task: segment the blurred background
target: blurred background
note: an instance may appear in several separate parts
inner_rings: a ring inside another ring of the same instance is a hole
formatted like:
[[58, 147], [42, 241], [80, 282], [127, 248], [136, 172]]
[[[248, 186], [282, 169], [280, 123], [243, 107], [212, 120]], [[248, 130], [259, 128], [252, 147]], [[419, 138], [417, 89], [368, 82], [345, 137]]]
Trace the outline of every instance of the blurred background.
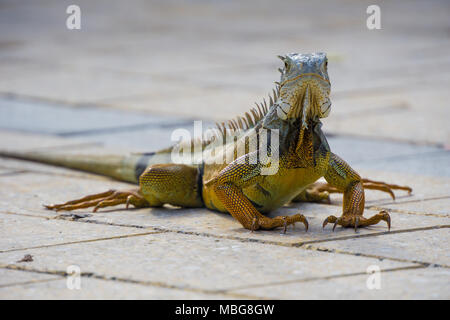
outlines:
[[[175, 127], [184, 126], [192, 127], [192, 120], [218, 121], [229, 119], [246, 111], [270, 92], [279, 77], [277, 69], [282, 64], [275, 55], [293, 52], [308, 52], [323, 51], [328, 53], [333, 105], [330, 117], [324, 120], [324, 128], [329, 136], [357, 137], [446, 149], [450, 139], [449, 110], [450, 58], [450, 2], [445, 0], [423, 1], [270, 1], [198, 0], [182, 1], [40, 0], [0, 0], [0, 129], [99, 140], [107, 144], [120, 144], [150, 150], [170, 144], [170, 133]], [[366, 25], [367, 7], [375, 3], [381, 8], [381, 30], [369, 30]], [[81, 30], [69, 30], [66, 26], [67, 6], [77, 4], [81, 10]]]

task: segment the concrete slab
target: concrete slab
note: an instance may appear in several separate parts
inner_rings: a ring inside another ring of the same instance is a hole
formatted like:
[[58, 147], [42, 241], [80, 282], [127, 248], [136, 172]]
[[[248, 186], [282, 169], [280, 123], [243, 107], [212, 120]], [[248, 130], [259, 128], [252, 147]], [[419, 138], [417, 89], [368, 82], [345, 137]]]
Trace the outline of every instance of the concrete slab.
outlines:
[[450, 253], [447, 251], [450, 244], [450, 230], [449, 227], [446, 228], [403, 233], [399, 234], [390, 234], [377, 237], [372, 237], [357, 239], [342, 240], [324, 243], [319, 245], [318, 247], [349, 252], [356, 254], [359, 253], [369, 255], [386, 257], [390, 258], [405, 259], [409, 261], [416, 261], [434, 264], [443, 265], [448, 268], [450, 265]]
[[0, 140], [0, 150], [15, 151], [33, 150], [37, 149], [52, 148], [66, 147], [73, 146], [78, 146], [81, 144], [86, 144], [86, 142], [78, 141], [75, 139], [69, 140], [57, 137], [50, 136], [46, 135], [38, 135], [27, 133], [22, 133], [12, 132], [5, 130], [0, 130], [0, 136], [2, 137]]
[[0, 129], [27, 132], [65, 136], [74, 136], [82, 134], [86, 134], [132, 130], [138, 128], [158, 127], [171, 124], [175, 125], [177, 120], [173, 118], [146, 115], [135, 113], [126, 112], [119, 110], [110, 110], [102, 108], [87, 106], [77, 108], [72, 105], [63, 105], [53, 102], [45, 102], [41, 100], [32, 100], [0, 98]]
[[437, 198], [433, 200], [422, 200], [407, 202], [386, 204], [380, 205], [383, 207], [400, 212], [403, 212], [411, 214], [426, 215], [438, 215], [448, 217], [450, 217], [450, 196], [446, 198]]
[[446, 300], [450, 298], [450, 289], [448, 283], [448, 279], [450, 275], [450, 271], [445, 268], [431, 268], [426, 268], [380, 273], [380, 289], [368, 289], [367, 283], [370, 274], [345, 277], [340, 277], [310, 281], [285, 283], [284, 284], [245, 289], [232, 291], [234, 293], [251, 294], [256, 292], [268, 298], [277, 299], [333, 299], [344, 300], [377, 299], [383, 300], [388, 299], [414, 299], [441, 299]]
[[80, 284], [81, 286], [79, 290], [75, 289], [72, 290], [67, 288], [67, 279], [46, 282], [42, 283], [28, 284], [17, 286], [12, 286], [5, 288], [0, 288], [0, 299], [45, 299], [67, 299], [71, 300], [86, 299], [115, 299], [125, 300], [146, 299], [157, 300], [162, 299], [166, 300], [189, 299], [199, 299], [203, 300], [214, 299], [226, 300], [238, 296], [242, 299], [245, 296], [237, 294], [235, 296], [216, 294], [208, 294], [197, 292], [170, 289], [153, 286], [139, 284], [127, 283], [116, 281], [86, 278], [82, 278]]
[[[39, 273], [27, 272], [16, 270], [12, 270], [8, 269], [0, 268], [0, 291], [8, 292], [8, 288], [12, 286], [19, 286], [27, 284], [33, 284], [41, 282], [49, 281], [57, 279], [60, 279], [60, 277], [53, 275]], [[0, 298], [5, 299], [7, 298], [0, 293]]]
[[[356, 169], [362, 178], [368, 178], [377, 181], [412, 187], [413, 191], [411, 195], [404, 191], [399, 190], [394, 192], [397, 200], [393, 201], [389, 194], [375, 190], [367, 190], [365, 194], [366, 196], [366, 206], [384, 206], [392, 204], [399, 204], [400, 207], [402, 202], [408, 202], [449, 196], [450, 184], [450, 179], [445, 176], [431, 176], [391, 171], [375, 170], [361, 167]], [[342, 195], [338, 194], [331, 195], [332, 203], [340, 205], [342, 202]]]
[[[44, 247], [59, 244], [68, 244], [106, 238], [107, 239], [124, 236], [132, 236], [136, 234], [143, 234], [155, 231], [152, 230], [139, 230], [132, 228], [91, 224], [74, 224], [69, 221], [43, 219], [34, 217], [13, 215], [0, 213], [0, 229], [3, 236], [0, 240], [0, 252], [17, 251], [20, 257], [16, 261], [21, 260], [25, 254], [29, 254], [27, 248], [34, 247]], [[39, 260], [41, 257], [35, 255], [34, 260]], [[28, 266], [31, 262], [24, 262]]]
[[[28, 250], [26, 251], [37, 258], [27, 264], [27, 267], [43, 271], [65, 271], [68, 265], [78, 265], [81, 271], [101, 276], [122, 278], [137, 281], [145, 281], [161, 285], [192, 290], [199, 289], [212, 292], [233, 287], [302, 279], [342, 274], [348, 272], [364, 272], [369, 265], [378, 264], [383, 269], [412, 265], [408, 263], [347, 255], [332, 254], [316, 251], [255, 243], [169, 233], [158, 234], [116, 239], [105, 241], [96, 241]], [[0, 264], [14, 264], [23, 253], [23, 251], [0, 253]], [[78, 223], [68, 222], [73, 225]]]

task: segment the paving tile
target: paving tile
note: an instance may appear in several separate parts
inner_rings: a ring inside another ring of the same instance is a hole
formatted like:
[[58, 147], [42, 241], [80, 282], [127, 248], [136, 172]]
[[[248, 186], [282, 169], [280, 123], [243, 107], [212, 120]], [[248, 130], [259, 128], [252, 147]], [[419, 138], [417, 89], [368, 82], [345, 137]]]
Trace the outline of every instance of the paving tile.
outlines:
[[[18, 285], [20, 286], [23, 284], [44, 281], [48, 280], [59, 279], [59, 277], [52, 275], [39, 273], [27, 272], [16, 270], [12, 270], [8, 269], [0, 268], [0, 291], [7, 292], [10, 287], [14, 285]], [[0, 298], [7, 298], [2, 296], [0, 292]]]
[[[366, 138], [358, 136], [330, 135], [327, 139], [332, 152], [338, 155], [353, 167], [373, 168], [382, 161], [383, 169], [391, 171], [392, 170], [389, 166], [390, 163], [404, 160], [410, 158], [415, 158], [422, 162], [422, 158], [429, 154], [443, 152], [443, 149], [438, 147], [423, 145], [373, 138]], [[393, 169], [397, 170], [397, 166]], [[327, 130], [325, 126], [323, 127]]]
[[[0, 176], [0, 181], [9, 187], [0, 189], [0, 202], [2, 206], [2, 211], [50, 217], [55, 217], [55, 212], [44, 209], [43, 204], [60, 203], [65, 202], [72, 198], [79, 198], [89, 194], [104, 192], [112, 188], [120, 190], [128, 190], [134, 187], [133, 185], [110, 180], [101, 176], [72, 174], [72, 170], [64, 170], [65, 174], [60, 171], [47, 171], [34, 173], [30, 172], [18, 175], [14, 175]], [[59, 197], [55, 195], [59, 193]]]
[[5, 99], [0, 99], [0, 129], [6, 129], [45, 134], [64, 135], [62, 136], [75, 135], [78, 133], [110, 131], [121, 129], [140, 127], [158, 127], [164, 125], [177, 123], [175, 118], [159, 117], [128, 112], [91, 107], [78, 108], [50, 102], [36, 101], [31, 100]]
[[393, 159], [384, 159], [377, 162], [365, 163], [363, 166], [374, 170], [395, 172], [400, 173], [407, 173], [420, 175], [450, 178], [450, 170], [448, 164], [450, 161], [450, 152], [445, 150], [440, 150], [440, 151], [401, 157], [397, 157]]
[[[50, 175], [54, 174], [67, 177], [78, 177], [88, 179], [99, 179], [104, 180], [108, 178], [100, 176], [79, 171], [73, 170], [69, 170], [65, 168], [48, 165], [35, 162], [14, 159], [8, 158], [0, 158], [0, 176], [15, 176], [22, 173], [31, 173], [31, 172]], [[85, 148], [89, 148], [92, 146], [88, 146]], [[91, 150], [95, 150], [93, 147]]]
[[450, 228], [443, 228], [441, 229], [427, 230], [394, 234], [389, 234], [381, 236], [357, 239], [341, 240], [319, 244], [320, 247], [330, 249], [340, 250], [348, 252], [365, 254], [392, 258], [405, 259], [411, 261], [418, 261], [435, 264], [450, 266], [450, 254], [448, 250], [450, 243]]
[[[0, 242], [0, 252], [6, 252], [12, 250], [20, 250], [19, 255], [21, 260], [25, 254], [28, 254], [28, 250], [23, 250], [31, 247], [52, 245], [56, 244], [83, 241], [99, 238], [105, 238], [140, 233], [151, 232], [151, 230], [147, 230], [132, 228], [91, 224], [75, 224], [69, 221], [55, 220], [50, 220], [39, 218], [0, 213], [0, 228], [2, 235]], [[38, 260], [42, 258], [35, 255], [34, 260]], [[23, 263], [29, 265], [29, 262]]]
[[422, 201], [413, 201], [409, 202], [395, 203], [382, 204], [379, 206], [390, 209], [394, 209], [399, 211], [406, 212], [414, 214], [429, 215], [439, 215], [447, 217], [450, 217], [450, 196], [446, 198]]
[[45, 135], [38, 135], [27, 133], [23, 133], [13, 132], [5, 130], [0, 130], [0, 150], [15, 151], [31, 150], [41, 148], [53, 148], [77, 145], [81, 143], [85, 144], [86, 142], [77, 141], [76, 139], [67, 140], [62, 138]]
[[[28, 262], [27, 267], [39, 270], [66, 270], [67, 265], [76, 265], [80, 267], [81, 272], [92, 272], [96, 275], [142, 281], [162, 283], [182, 288], [216, 290], [239, 286], [309, 278], [341, 274], [347, 270], [354, 272], [364, 272], [369, 265], [378, 264], [382, 269], [412, 265], [407, 263], [346, 255], [340, 255], [289, 247], [267, 245], [256, 243], [169, 233], [161, 233], [151, 235], [50, 247], [27, 250], [28, 253], [36, 257], [33, 262]], [[0, 254], [0, 264], [13, 264], [24, 252], [8, 252]], [[277, 268], [268, 267], [276, 264]], [[70, 222], [73, 226], [76, 222]]]
[[[411, 195], [404, 191], [400, 190], [394, 191], [397, 200], [393, 201], [389, 194], [380, 191], [372, 190], [366, 190], [366, 206], [370, 206], [374, 205], [379, 206], [384, 206], [390, 204], [398, 204], [400, 208], [402, 202], [409, 202], [418, 200], [431, 199], [438, 197], [446, 197], [450, 195], [450, 179], [445, 176], [431, 176], [391, 171], [377, 170], [362, 167], [356, 168], [357, 172], [363, 177], [377, 181], [412, 187], [413, 191]], [[342, 196], [338, 194], [331, 195], [332, 203], [337, 204], [342, 203]]]
[[0, 286], [0, 298], [3, 299], [59, 299], [68, 299], [72, 300], [83, 299], [116, 299], [125, 300], [148, 299], [157, 300], [162, 299], [166, 300], [189, 299], [197, 299], [201, 300], [216, 299], [230, 299], [230, 296], [218, 294], [209, 294], [150, 286], [138, 284], [87, 278], [82, 277], [79, 290], [75, 289], [72, 290], [67, 288], [67, 279], [41, 283], [31, 284], [1, 288]]
[[232, 292], [237, 293], [248, 294], [257, 293], [268, 298], [277, 299], [329, 299], [348, 300], [371, 299], [415, 299], [450, 299], [450, 288], [448, 282], [450, 271], [446, 268], [426, 268], [380, 273], [380, 289], [375, 289], [369, 290], [366, 283], [368, 279], [369, 275], [362, 275], [346, 277], [341, 277], [311, 281], [284, 284], [237, 290]]

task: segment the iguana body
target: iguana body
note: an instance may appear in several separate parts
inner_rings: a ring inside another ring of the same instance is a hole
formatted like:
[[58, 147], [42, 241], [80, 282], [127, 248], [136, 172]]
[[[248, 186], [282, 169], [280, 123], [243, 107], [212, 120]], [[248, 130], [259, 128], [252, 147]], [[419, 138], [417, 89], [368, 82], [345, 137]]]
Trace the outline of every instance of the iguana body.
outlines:
[[[264, 103], [238, 119], [219, 125], [219, 129], [204, 141], [180, 142], [171, 148], [150, 154], [137, 154], [124, 157], [113, 156], [107, 157], [61, 156], [38, 153], [2, 153], [2, 155], [48, 163], [97, 173], [125, 181], [139, 183], [139, 189], [132, 191], [110, 191], [61, 204], [46, 206], [50, 209], [67, 210], [94, 207], [94, 212], [99, 208], [121, 204], [132, 204], [136, 207], [154, 207], [168, 204], [185, 207], [204, 207], [229, 213], [248, 229], [271, 229], [285, 226], [301, 221], [308, 227], [305, 217], [300, 214], [282, 217], [269, 218], [263, 215], [291, 201], [318, 201], [327, 199], [330, 192], [340, 192], [344, 194], [342, 217], [329, 216], [324, 222], [324, 226], [329, 222], [355, 228], [375, 224], [384, 219], [390, 228], [390, 216], [385, 210], [367, 219], [363, 217], [364, 205], [364, 188], [386, 191], [393, 195], [392, 189], [412, 190], [408, 188], [363, 179], [347, 164], [331, 151], [321, 128], [320, 118], [327, 117], [331, 107], [329, 98], [330, 84], [327, 72], [327, 59], [324, 53], [311, 54], [290, 54], [281, 58], [285, 64], [281, 71], [281, 79], [268, 104]], [[174, 155], [188, 149], [191, 164], [173, 163]], [[326, 178], [328, 184], [313, 183], [322, 177]]]

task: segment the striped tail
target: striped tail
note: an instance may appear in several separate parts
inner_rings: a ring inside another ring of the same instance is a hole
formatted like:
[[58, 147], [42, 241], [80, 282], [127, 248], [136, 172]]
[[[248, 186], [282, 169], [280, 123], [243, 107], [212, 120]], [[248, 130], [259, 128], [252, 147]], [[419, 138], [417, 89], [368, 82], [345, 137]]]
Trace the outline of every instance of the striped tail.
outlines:
[[158, 164], [171, 163], [170, 153], [165, 152], [151, 153], [138, 153], [127, 155], [91, 155], [63, 153], [58, 153], [45, 151], [18, 152], [12, 151], [0, 151], [0, 157], [12, 158], [17, 159], [36, 162], [78, 170], [110, 177], [122, 181], [134, 183], [138, 183], [139, 177], [148, 166], [154, 164]]

